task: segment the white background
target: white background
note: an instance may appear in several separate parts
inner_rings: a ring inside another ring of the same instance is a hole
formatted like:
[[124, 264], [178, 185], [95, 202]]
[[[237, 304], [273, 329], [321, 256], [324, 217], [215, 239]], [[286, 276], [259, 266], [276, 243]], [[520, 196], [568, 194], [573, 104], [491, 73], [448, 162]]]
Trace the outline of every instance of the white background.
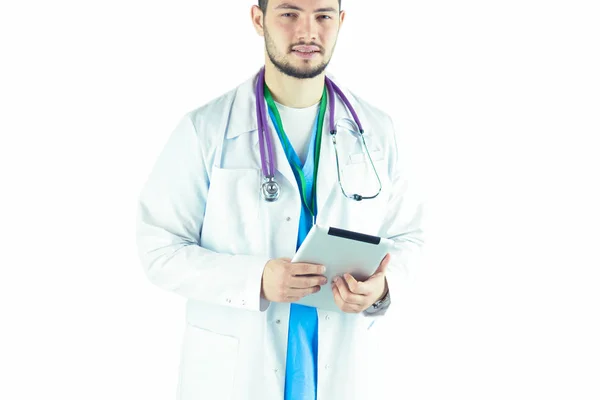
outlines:
[[[600, 184], [600, 78], [600, 16], [593, 1], [422, 1], [344, 0], [348, 14], [329, 70], [358, 94], [391, 114], [411, 150], [411, 160], [427, 202], [427, 241], [421, 273], [399, 307], [398, 320], [385, 323], [380, 343], [387, 348], [373, 394], [395, 399], [600, 399]], [[246, 80], [263, 63], [262, 42], [250, 25], [250, 1], [60, 1], [3, 2], [0, 8], [0, 172], [1, 176], [0, 399], [174, 399], [185, 301], [148, 283], [137, 259], [134, 239], [136, 198], [154, 160], [181, 116]]]

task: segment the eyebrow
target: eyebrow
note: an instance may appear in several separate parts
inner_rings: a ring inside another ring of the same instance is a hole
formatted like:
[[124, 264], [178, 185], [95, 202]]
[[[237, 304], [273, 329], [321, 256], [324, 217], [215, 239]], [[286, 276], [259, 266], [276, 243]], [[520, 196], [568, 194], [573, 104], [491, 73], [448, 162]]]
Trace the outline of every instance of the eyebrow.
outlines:
[[[284, 3], [274, 8], [277, 9], [289, 9], [299, 11], [304, 11], [304, 9], [294, 5], [286, 3]], [[315, 13], [328, 12], [337, 12], [338, 10], [332, 7], [324, 7], [326, 8], [321, 8], [317, 9], [314, 11]]]

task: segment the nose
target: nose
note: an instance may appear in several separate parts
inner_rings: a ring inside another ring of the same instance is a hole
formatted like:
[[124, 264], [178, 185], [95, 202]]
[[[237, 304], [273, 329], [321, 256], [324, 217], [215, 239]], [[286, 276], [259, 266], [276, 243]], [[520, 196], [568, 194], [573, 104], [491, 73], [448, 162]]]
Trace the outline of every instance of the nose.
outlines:
[[308, 43], [316, 41], [317, 35], [317, 24], [313, 17], [309, 15], [307, 15], [299, 21], [297, 34], [299, 42], [304, 42]]

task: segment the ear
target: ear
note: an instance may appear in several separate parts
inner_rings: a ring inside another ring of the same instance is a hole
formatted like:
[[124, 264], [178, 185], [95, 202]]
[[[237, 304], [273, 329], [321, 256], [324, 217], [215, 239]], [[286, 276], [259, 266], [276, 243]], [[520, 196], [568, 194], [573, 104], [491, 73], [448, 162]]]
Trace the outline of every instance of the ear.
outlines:
[[342, 10], [340, 13], [339, 21], [340, 20], [339, 26], [338, 30], [339, 29], [341, 28], [345, 18], [346, 12]]
[[259, 35], [260, 36], [264, 36], [264, 15], [262, 10], [257, 5], [253, 5], [251, 9], [251, 17], [253, 25], [256, 31]]

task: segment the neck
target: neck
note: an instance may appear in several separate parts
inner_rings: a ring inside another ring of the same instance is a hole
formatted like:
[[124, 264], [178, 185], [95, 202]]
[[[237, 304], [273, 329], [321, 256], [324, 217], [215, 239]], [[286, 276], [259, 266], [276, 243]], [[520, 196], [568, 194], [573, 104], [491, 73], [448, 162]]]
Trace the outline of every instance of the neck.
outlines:
[[305, 108], [316, 104], [321, 98], [325, 81], [325, 72], [311, 79], [299, 79], [291, 77], [282, 73], [271, 63], [267, 62], [265, 66], [265, 81], [275, 101], [285, 106], [293, 108]]

